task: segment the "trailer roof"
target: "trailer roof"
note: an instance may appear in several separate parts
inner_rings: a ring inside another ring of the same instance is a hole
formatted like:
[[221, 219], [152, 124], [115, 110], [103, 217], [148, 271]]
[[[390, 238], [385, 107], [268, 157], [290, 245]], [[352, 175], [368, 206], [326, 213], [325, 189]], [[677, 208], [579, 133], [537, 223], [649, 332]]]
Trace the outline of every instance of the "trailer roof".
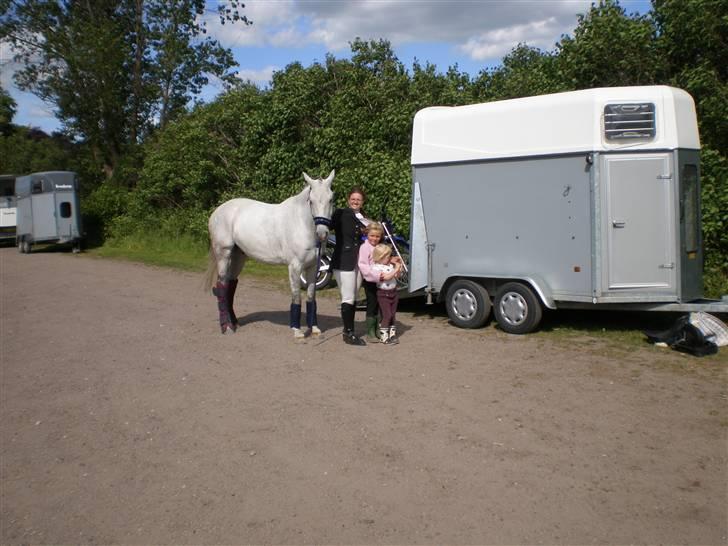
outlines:
[[[666, 86], [600, 88], [454, 107], [428, 107], [416, 113], [414, 120], [411, 161], [412, 165], [584, 152], [653, 149], [700, 149], [695, 108], [692, 97], [683, 90]], [[654, 134], [648, 137], [609, 139], [605, 133], [605, 107], [620, 104], [654, 104]]]

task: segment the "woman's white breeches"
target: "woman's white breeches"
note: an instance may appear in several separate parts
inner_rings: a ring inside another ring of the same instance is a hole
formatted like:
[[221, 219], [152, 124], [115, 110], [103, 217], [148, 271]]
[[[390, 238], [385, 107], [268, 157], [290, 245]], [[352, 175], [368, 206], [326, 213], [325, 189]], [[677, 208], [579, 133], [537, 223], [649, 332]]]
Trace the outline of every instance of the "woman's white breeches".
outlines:
[[356, 269], [352, 271], [333, 270], [333, 273], [340, 290], [341, 298], [341, 303], [355, 304], [357, 294], [362, 283], [362, 278], [360, 272]]

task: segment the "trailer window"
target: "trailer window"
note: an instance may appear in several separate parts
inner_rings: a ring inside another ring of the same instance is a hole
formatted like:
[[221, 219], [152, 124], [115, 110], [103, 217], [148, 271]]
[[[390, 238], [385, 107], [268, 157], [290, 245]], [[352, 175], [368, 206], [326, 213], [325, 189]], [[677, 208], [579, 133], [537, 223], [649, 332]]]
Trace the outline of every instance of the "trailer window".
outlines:
[[604, 107], [604, 127], [606, 140], [619, 140], [653, 138], [656, 132], [655, 107], [653, 103], [633, 103], [629, 104], [611, 104]]
[[32, 182], [32, 188], [31, 192], [34, 194], [42, 193], [43, 189], [42, 180], [36, 180]]
[[70, 218], [71, 216], [71, 203], [69, 202], [64, 202], [60, 203], [60, 214], [62, 218]]
[[686, 252], [697, 252], [699, 242], [698, 221], [699, 214], [698, 207], [698, 174], [696, 165], [686, 164], [683, 169], [682, 179], [684, 188], [683, 214], [685, 237]]

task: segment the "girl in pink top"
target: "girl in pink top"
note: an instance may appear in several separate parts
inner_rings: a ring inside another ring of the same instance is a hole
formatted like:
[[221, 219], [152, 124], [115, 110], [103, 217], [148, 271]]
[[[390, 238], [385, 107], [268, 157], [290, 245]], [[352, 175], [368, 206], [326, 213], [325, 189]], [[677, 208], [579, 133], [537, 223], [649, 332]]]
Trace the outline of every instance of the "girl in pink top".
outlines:
[[377, 288], [376, 284], [379, 279], [380, 273], [373, 270], [374, 263], [372, 257], [372, 253], [375, 246], [380, 243], [383, 235], [383, 228], [380, 222], [370, 222], [366, 229], [367, 239], [359, 246], [358, 267], [363, 279], [363, 285], [366, 296], [366, 315], [367, 337], [369, 341], [378, 341], [377, 332], [377, 327], [379, 310], [377, 299]]

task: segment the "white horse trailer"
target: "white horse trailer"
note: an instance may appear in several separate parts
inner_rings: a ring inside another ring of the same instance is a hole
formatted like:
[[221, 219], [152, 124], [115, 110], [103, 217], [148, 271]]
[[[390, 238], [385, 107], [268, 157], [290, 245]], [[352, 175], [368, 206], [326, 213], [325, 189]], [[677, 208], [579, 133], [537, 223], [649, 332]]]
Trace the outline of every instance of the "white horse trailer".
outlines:
[[17, 214], [16, 213], [15, 180], [15, 175], [0, 175], [0, 240], [15, 239], [16, 235]]
[[506, 332], [525, 333], [537, 328], [544, 308], [613, 308], [728, 312], [728, 302], [702, 300], [703, 251], [701, 237], [699, 140], [694, 102], [685, 91], [664, 86], [594, 89], [457, 107], [435, 107], [419, 110], [414, 119], [411, 163], [413, 175], [410, 292], [425, 290], [429, 300], [445, 301], [451, 320], [460, 327], [478, 327], [485, 323], [492, 309], [499, 324]]
[[71, 243], [74, 254], [80, 251], [82, 235], [78, 178], [75, 173], [63, 171], [52, 171], [35, 173], [17, 178], [15, 182], [15, 189], [17, 197], [17, 226], [16, 241], [20, 253], [30, 253], [32, 245], [36, 243]]

